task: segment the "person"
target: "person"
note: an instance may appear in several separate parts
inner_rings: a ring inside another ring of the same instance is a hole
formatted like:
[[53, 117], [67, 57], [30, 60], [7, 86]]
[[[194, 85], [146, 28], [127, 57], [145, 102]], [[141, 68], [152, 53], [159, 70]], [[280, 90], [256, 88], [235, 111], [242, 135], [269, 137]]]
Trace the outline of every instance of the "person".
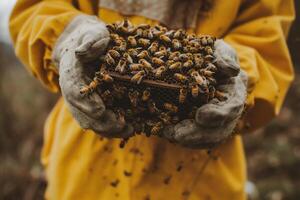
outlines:
[[[247, 91], [248, 112], [244, 117], [242, 122], [253, 130], [264, 125], [278, 114], [289, 86], [293, 78], [293, 71], [288, 49], [285, 40], [294, 17], [294, 6], [292, 0], [225, 1], [205, 0], [190, 0], [186, 1], [172, 0], [146, 1], [128, 0], [18, 0], [10, 17], [10, 30], [17, 56], [32, 74], [42, 82], [50, 91], [57, 92], [61, 90], [62, 96], [50, 114], [45, 125], [44, 144], [41, 157], [42, 163], [45, 168], [48, 183], [45, 195], [45, 199], [119, 199], [126, 200], [149, 199], [156, 200], [167, 199], [240, 200], [245, 199], [244, 186], [247, 178], [245, 160], [241, 136], [237, 135], [225, 141], [226, 136], [237, 124], [236, 118], [241, 115], [241, 107]], [[224, 39], [216, 41], [216, 58], [223, 72], [237, 75], [230, 84], [224, 86], [228, 100], [222, 106], [219, 102], [211, 101], [205, 109], [199, 109], [194, 120], [181, 122], [164, 130], [163, 138], [153, 137], [148, 138], [142, 135], [134, 136], [123, 149], [119, 148], [120, 139], [132, 135], [132, 126], [128, 124], [121, 124], [110, 110], [106, 109], [99, 95], [96, 93], [87, 98], [79, 94], [80, 87], [88, 82], [90, 69], [85, 63], [92, 61], [103, 53], [109, 40], [109, 35], [105, 24], [122, 20], [127, 17], [133, 24], [147, 23], [151, 25], [162, 24], [174, 29], [183, 28], [191, 33], [212, 35]], [[196, 149], [203, 144], [216, 144], [222, 142], [209, 155], [206, 150]], [[169, 143], [164, 137], [174, 141]]]

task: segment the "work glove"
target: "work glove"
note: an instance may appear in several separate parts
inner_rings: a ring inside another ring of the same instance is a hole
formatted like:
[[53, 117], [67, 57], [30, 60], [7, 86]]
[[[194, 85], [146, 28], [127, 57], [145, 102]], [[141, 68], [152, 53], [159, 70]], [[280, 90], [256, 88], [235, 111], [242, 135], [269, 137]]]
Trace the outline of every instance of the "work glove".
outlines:
[[163, 132], [163, 136], [172, 142], [178, 143], [185, 147], [194, 148], [211, 148], [222, 142], [232, 134], [243, 112], [247, 94], [247, 74], [242, 70], [240, 68], [237, 56], [235, 50], [229, 45], [222, 40], [217, 40], [215, 44], [215, 53], [214, 53], [216, 65], [218, 68], [220, 75], [226, 80], [224, 84], [220, 85], [217, 89], [223, 92], [226, 96], [226, 100], [220, 102], [216, 97], [206, 104], [198, 108], [194, 119], [190, 119], [184, 120], [175, 125], [171, 125], [166, 127]]
[[106, 137], [111, 137], [128, 138], [133, 132], [133, 127], [128, 125], [111, 111], [106, 108], [100, 96], [96, 91], [88, 95], [81, 94], [80, 90], [92, 81], [91, 77], [93, 77], [96, 70], [94, 66], [90, 62], [97, 60], [101, 54], [103, 54], [110, 40], [109, 33], [104, 23], [95, 17], [84, 15], [79, 16], [75, 17], [67, 27], [56, 43], [53, 54], [53, 60], [57, 67], [58, 65], [59, 77], [59, 82], [62, 94], [73, 116], [78, 122], [83, 129], [90, 129]]

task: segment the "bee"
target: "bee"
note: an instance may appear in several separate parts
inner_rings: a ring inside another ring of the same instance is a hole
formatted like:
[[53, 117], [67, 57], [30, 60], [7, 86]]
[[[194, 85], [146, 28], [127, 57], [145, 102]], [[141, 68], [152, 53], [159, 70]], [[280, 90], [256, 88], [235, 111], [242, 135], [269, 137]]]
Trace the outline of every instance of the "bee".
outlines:
[[152, 63], [159, 66], [164, 64], [164, 61], [162, 59], [155, 57], [152, 58]]
[[119, 39], [114, 40], [115, 45], [119, 46], [124, 42], [121, 38], [117, 38]]
[[167, 47], [166, 47], [163, 45], [162, 45], [159, 47], [159, 51], [167, 51]]
[[211, 77], [206, 77], [207, 79], [210, 83], [210, 84], [215, 85], [217, 84], [217, 82], [215, 78]]
[[114, 41], [120, 40], [120, 36], [117, 34], [111, 33], [110, 36], [110, 38]]
[[182, 63], [180, 62], [176, 62], [172, 64], [169, 66], [170, 71], [171, 70], [180, 70], [182, 66]]
[[176, 52], [172, 52], [169, 56], [169, 59], [172, 60], [176, 57], [178, 57], [182, 54], [178, 51], [174, 51]]
[[140, 84], [142, 80], [144, 77], [145, 75], [146, 77], [146, 73], [143, 69], [142, 71], [138, 71], [133, 77], [132, 75], [131, 81], [136, 83], [139, 84]]
[[133, 59], [132, 58], [128, 53], [124, 53], [123, 56], [124, 59], [125, 57], [126, 62], [130, 64], [134, 63], [133, 62]]
[[101, 81], [99, 78], [95, 77], [92, 82], [88, 85], [81, 88], [80, 93], [81, 94], [87, 95], [85, 94], [90, 94], [97, 88]]
[[198, 97], [199, 93], [199, 86], [197, 84], [193, 84], [191, 87], [191, 93], [194, 98]]
[[126, 124], [125, 115], [125, 111], [122, 109], [117, 109], [116, 112], [118, 120], [121, 124], [125, 125]]
[[146, 60], [145, 59], [141, 59], [140, 58], [139, 63], [143, 65], [144, 68], [150, 71], [154, 70], [153, 69], [152, 65]]
[[189, 60], [189, 58], [187, 54], [181, 54], [178, 56], [180, 61], [185, 62], [185, 61]]
[[167, 59], [166, 64], [168, 67], [176, 62], [173, 60], [168, 60]]
[[206, 46], [205, 48], [205, 52], [210, 55], [213, 55], [213, 50], [210, 46]]
[[189, 42], [189, 40], [185, 38], [181, 40], [181, 43], [184, 45], [182, 46], [186, 46]]
[[179, 92], [179, 103], [184, 103], [186, 99], [187, 95], [188, 92], [186, 88], [181, 88]]
[[166, 32], [165, 35], [169, 37], [170, 39], [173, 38], [175, 31], [176, 30], [170, 30]]
[[143, 92], [142, 97], [142, 101], [146, 102], [147, 101], [148, 101], [151, 95], [150, 90], [150, 88], [146, 88]]
[[216, 90], [214, 94], [215, 98], [216, 98], [220, 101], [224, 101], [228, 99], [227, 98], [226, 94], [218, 90]]
[[179, 73], [175, 73], [174, 76], [175, 79], [181, 82], [185, 82], [189, 79], [184, 75]]
[[171, 39], [166, 35], [160, 35], [159, 38], [160, 40], [166, 43], [171, 43]]
[[121, 59], [120, 59], [116, 67], [115, 66], [115, 71], [120, 72], [122, 74], [124, 74], [126, 71], [126, 63], [127, 65], [126, 60], [124, 57]]
[[144, 30], [143, 32], [143, 36], [144, 38], [153, 39], [154, 36], [152, 32], [148, 29], [149, 30]]
[[209, 54], [210, 55], [206, 55], [204, 58], [204, 61], [208, 62], [212, 62], [214, 60], [214, 56]]
[[211, 63], [207, 63], [206, 66], [208, 66], [204, 69], [214, 72], [216, 72], [217, 71], [217, 67], [213, 64]]
[[172, 45], [175, 50], [177, 50], [181, 48], [182, 46], [182, 45], [179, 40], [175, 39], [172, 40]]
[[109, 65], [115, 65], [115, 61], [111, 55], [110, 54], [106, 54], [105, 58], [105, 62]]
[[170, 103], [164, 103], [164, 108], [169, 111], [173, 113], [177, 113], [178, 111], [178, 107]]
[[95, 72], [97, 73], [95, 74], [98, 79], [99, 77], [99, 79], [104, 81], [105, 82], [109, 82], [107, 83], [113, 82], [114, 79], [106, 72], [108, 71], [103, 71], [105, 70], [99, 72]]
[[143, 66], [144, 65], [135, 63], [130, 65], [130, 70], [133, 71], [139, 71], [143, 69]]
[[204, 81], [203, 77], [199, 74], [200, 73], [196, 71], [192, 71], [190, 75], [191, 75], [191, 77], [195, 80], [197, 84], [202, 85], [202, 84]]
[[137, 58], [142, 59], [149, 59], [150, 57], [150, 56], [147, 50], [144, 50], [140, 52], [137, 56]]
[[174, 38], [179, 39], [180, 39], [185, 36], [186, 32], [182, 29], [178, 29], [174, 34]]
[[107, 24], [106, 26], [110, 33], [111, 32], [115, 32], [116, 31], [116, 27], [115, 24]]
[[168, 125], [171, 124], [171, 117], [168, 113], [164, 112], [162, 112], [159, 116], [159, 117], [162, 121], [163, 123]]
[[183, 66], [184, 68], [188, 68], [192, 67], [194, 63], [193, 62], [192, 60], [189, 60], [185, 62], [184, 61]]
[[196, 34], [192, 33], [194, 34], [191, 34], [187, 35], [187, 39], [190, 40], [192, 40], [196, 38]]
[[208, 42], [206, 38], [204, 37], [201, 38], [201, 43], [203, 46], [207, 46], [208, 44]]
[[213, 45], [215, 40], [215, 38], [210, 37], [208, 38], [207, 39], [207, 44], [209, 45]]
[[159, 46], [158, 42], [151, 42], [153, 43], [149, 46], [148, 51], [153, 54], [158, 51]]
[[149, 99], [148, 102], [148, 109], [151, 114], [158, 113], [159, 111], [159, 110], [156, 106], [155, 102], [151, 99]]
[[215, 91], [216, 91], [215, 87], [211, 86], [209, 88], [209, 98], [212, 99], [215, 97]]
[[166, 73], [167, 68], [164, 66], [160, 66], [160, 67], [154, 70], [155, 76], [156, 78], [160, 78], [165, 71]]
[[190, 52], [190, 47], [186, 45], [186, 46], [183, 47], [182, 50], [185, 54], [186, 53]]
[[143, 29], [139, 28], [136, 28], [136, 35], [134, 36], [138, 37], [142, 37], [143, 35]]
[[195, 67], [197, 68], [201, 68], [201, 67], [204, 62], [203, 58], [202, 58], [201, 54], [194, 54], [194, 59]]
[[154, 27], [158, 30], [165, 32], [168, 30], [164, 27], [160, 25], [155, 25]]
[[201, 45], [200, 44], [197, 40], [193, 40], [188, 43], [191, 45], [191, 46], [197, 48], [195, 49], [199, 49]]
[[144, 47], [148, 47], [150, 44], [150, 40], [148, 39], [147, 39], [142, 38], [138, 39], [138, 44]]
[[137, 25], [137, 28], [139, 29], [146, 30], [144, 29], [149, 29], [150, 27], [150, 25], [148, 24], [141, 24]]
[[137, 46], [137, 42], [134, 36], [128, 36], [127, 40], [129, 45], [132, 47], [136, 47]]
[[159, 57], [163, 57], [167, 56], [168, 53], [167, 50], [160, 50], [162, 51], [158, 51], [154, 53], [154, 56]]
[[127, 47], [127, 45], [125, 41], [123, 41], [118, 47], [119, 51], [124, 52], [126, 51]]
[[128, 95], [130, 102], [133, 107], [137, 107], [138, 102], [139, 98], [139, 93], [138, 91], [134, 91], [130, 90], [128, 93]]
[[153, 32], [152, 33], [154, 37], [159, 38], [160, 35], [164, 34], [164, 32], [160, 30], [155, 29], [151, 31]]
[[108, 54], [112, 55], [110, 56], [113, 57], [115, 59], [119, 59], [121, 56], [119, 52], [115, 50], [112, 49], [108, 51]]
[[151, 135], [158, 135], [159, 133], [163, 128], [163, 123], [162, 122], [158, 122], [156, 123], [152, 126], [150, 131], [151, 133]]
[[204, 76], [209, 77], [213, 76], [215, 73], [215, 72], [205, 69], [203, 69], [199, 71], [204, 75]]
[[131, 48], [127, 50], [128, 54], [132, 57], [137, 57], [138, 53], [138, 50], [133, 48]]

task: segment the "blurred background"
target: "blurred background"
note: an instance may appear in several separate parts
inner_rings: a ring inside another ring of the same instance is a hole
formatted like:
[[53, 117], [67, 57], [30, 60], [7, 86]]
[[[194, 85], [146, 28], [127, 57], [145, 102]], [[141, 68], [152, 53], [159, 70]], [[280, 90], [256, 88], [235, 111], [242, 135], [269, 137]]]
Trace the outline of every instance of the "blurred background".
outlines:
[[[44, 121], [57, 99], [58, 95], [50, 93], [36, 80], [32, 77], [18, 61], [15, 56], [11, 45], [7, 28], [7, 24], [9, 13], [13, 6], [15, 0], [1, 0], [0, 3], [0, 199], [10, 200], [21, 199], [29, 200], [34, 199], [42, 199], [44, 189], [46, 184], [43, 174], [39, 159], [42, 142]], [[257, 195], [255, 199], [270, 200], [300, 200], [300, 194], [300, 76], [300, 1], [296, 1], [296, 5], [298, 17], [292, 28], [288, 42], [295, 66], [296, 78], [289, 92], [285, 103], [280, 115], [267, 126], [251, 134], [245, 135], [244, 140], [247, 157], [249, 182], [247, 188], [251, 193]]]

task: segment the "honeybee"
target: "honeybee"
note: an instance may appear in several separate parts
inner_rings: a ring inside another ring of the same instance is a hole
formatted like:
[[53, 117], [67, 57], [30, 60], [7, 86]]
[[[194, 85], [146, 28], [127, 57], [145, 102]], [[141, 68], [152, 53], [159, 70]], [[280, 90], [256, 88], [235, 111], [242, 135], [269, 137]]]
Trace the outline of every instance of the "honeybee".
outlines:
[[174, 38], [179, 39], [180, 39], [187, 33], [182, 29], [178, 29], [174, 34]]
[[153, 69], [152, 65], [146, 60], [145, 59], [141, 59], [140, 58], [139, 63], [143, 65], [144, 68], [150, 71], [154, 70]]
[[200, 70], [200, 72], [205, 76], [210, 77], [214, 75], [215, 73], [215, 72], [205, 69]]
[[159, 117], [162, 121], [163, 123], [168, 125], [171, 124], [171, 117], [168, 113], [164, 112], [162, 112], [159, 116]]
[[124, 52], [126, 51], [127, 47], [127, 45], [125, 41], [123, 41], [118, 47], [119, 51]]
[[191, 87], [191, 93], [194, 98], [198, 97], [199, 93], [199, 86], [197, 84], [193, 84]]
[[177, 113], [178, 111], [178, 107], [170, 103], [164, 103], [164, 108], [169, 111], [173, 113]]
[[213, 50], [210, 46], [206, 46], [205, 48], [205, 52], [210, 55], [213, 55]]
[[142, 38], [138, 39], [138, 44], [142, 46], [147, 47], [150, 45], [150, 40], [148, 39], [147, 39]]
[[140, 24], [136, 26], [138, 27], [137, 28], [145, 30], [145, 29], [149, 29], [150, 27], [150, 25], [148, 24]]
[[211, 62], [215, 59], [214, 56], [209, 54], [210, 55], [206, 55], [204, 58], [204, 61], [209, 62]]
[[167, 51], [167, 47], [166, 47], [163, 45], [162, 45], [159, 47], [159, 51]]
[[201, 40], [201, 44], [204, 46], [206, 46], [208, 43], [207, 39], [204, 37], [202, 37]]
[[127, 40], [129, 45], [132, 47], [136, 47], [137, 46], [137, 42], [134, 36], [128, 36]]
[[119, 37], [118, 39], [114, 40], [115, 45], [120, 46], [124, 41]]
[[148, 109], [151, 114], [158, 113], [159, 111], [159, 110], [156, 106], [155, 102], [153, 100], [149, 99], [148, 102]]
[[131, 81], [136, 83], [139, 84], [140, 84], [142, 80], [146, 74], [147, 73], [143, 70], [138, 72], [133, 76], [132, 75]]
[[106, 54], [105, 58], [105, 62], [109, 65], [115, 65], [115, 61], [111, 55], [110, 54]]
[[143, 66], [144, 65], [135, 63], [130, 65], [130, 70], [133, 71], [139, 71], [143, 69]]
[[108, 51], [108, 54], [112, 55], [110, 56], [113, 57], [115, 59], [119, 59], [121, 56], [119, 52], [115, 50], [112, 49]]
[[179, 103], [184, 103], [186, 99], [187, 95], [188, 92], [186, 88], [181, 88], [179, 94]]
[[136, 28], [136, 35], [134, 36], [141, 37], [143, 36], [143, 29], [139, 28]]
[[185, 82], [189, 79], [184, 75], [179, 73], [175, 73], [174, 76], [175, 79], [181, 82]]
[[205, 69], [210, 71], [215, 72], [217, 71], [217, 67], [213, 64], [212, 63], [208, 63], [207, 62], [206, 67]]
[[181, 54], [178, 56], [180, 61], [184, 62], [188, 60], [189, 58], [187, 54]]
[[209, 88], [209, 98], [212, 99], [215, 97], [215, 91], [216, 91], [215, 87], [211, 86]]
[[195, 67], [197, 68], [201, 68], [201, 67], [204, 62], [203, 58], [202, 58], [201, 54], [194, 54], [194, 59]]
[[110, 36], [110, 38], [114, 41], [120, 40], [120, 36], [117, 34], [111, 33]]
[[177, 51], [170, 53], [169, 58], [171, 60], [172, 60], [176, 57], [178, 57], [182, 54], [178, 51]]
[[164, 61], [162, 59], [155, 57], [152, 58], [152, 63], [159, 66], [164, 64]]
[[137, 56], [139, 59], [149, 59], [150, 57], [150, 56], [147, 50], [144, 50], [140, 52]]
[[180, 70], [182, 66], [182, 63], [180, 62], [176, 62], [172, 64], [169, 66], [170, 71], [171, 70]]
[[197, 40], [193, 40], [189, 42], [189, 46], [190, 45], [198, 50], [200, 48], [200, 44]]
[[144, 30], [143, 32], [143, 36], [144, 38], [153, 39], [154, 35], [153, 34], [150, 30]]
[[154, 56], [158, 57], [162, 57], [167, 56], [168, 53], [167, 50], [160, 50], [162, 51], [158, 51], [154, 53]]
[[127, 63], [132, 64], [133, 63], [133, 59], [132, 58], [128, 53], [124, 53], [123, 56], [123, 57], [126, 61]]
[[128, 54], [132, 57], [137, 57], [138, 53], [138, 50], [133, 48], [131, 48], [127, 50]]
[[204, 81], [203, 77], [199, 74], [200, 73], [196, 71], [192, 71], [190, 75], [191, 75], [191, 77], [195, 80], [197, 84], [201, 85]]
[[161, 35], [165, 33], [164, 32], [160, 30], [155, 29], [153, 30], [152, 31], [153, 36], [157, 38]]
[[85, 94], [83, 95], [90, 94], [97, 88], [97, 86], [100, 84], [101, 80], [99, 78], [95, 77], [92, 82], [88, 85], [81, 88], [80, 93], [81, 94]]
[[159, 133], [163, 128], [163, 123], [162, 122], [158, 122], [156, 123], [152, 126], [151, 131], [150, 131], [152, 135], [158, 135]]
[[150, 96], [151, 96], [150, 89], [151, 88], [145, 88], [147, 89], [143, 91], [142, 97], [142, 101], [144, 101], [144, 102], [149, 100]]
[[227, 98], [226, 94], [218, 90], [216, 90], [214, 94], [214, 95], [219, 101], [223, 101], [227, 100]]
[[127, 65], [126, 60], [127, 59], [123, 58], [121, 59], [120, 59], [116, 67], [115, 66], [115, 71], [120, 72], [122, 74], [124, 74], [126, 71], [126, 63]]
[[182, 45], [179, 40], [175, 39], [172, 40], [172, 45], [175, 50], [177, 50], [181, 48], [182, 46]]
[[209, 45], [213, 45], [213, 44], [215, 40], [215, 38], [210, 37], [208, 38], [207, 39], [207, 44]]
[[215, 85], [217, 84], [217, 82], [215, 78], [211, 77], [206, 77], [207, 79], [210, 83], [210, 84]]
[[116, 27], [115, 24], [107, 24], [106, 26], [109, 31], [111, 32], [115, 32], [116, 31]]
[[134, 91], [130, 90], [128, 93], [128, 95], [130, 102], [133, 107], [137, 107], [138, 102], [139, 98], [139, 93], [138, 91]]
[[165, 42], [166, 43], [171, 43], [171, 39], [166, 35], [160, 35], [159, 37], [161, 41]]
[[192, 67], [194, 63], [193, 62], [192, 60], [189, 60], [185, 62], [184, 61], [183, 66], [184, 68], [188, 68]]
[[196, 38], [196, 34], [194, 33], [187, 35], [187, 39], [192, 40]]
[[113, 82], [114, 79], [106, 72], [108, 71], [102, 70], [104, 71], [96, 72], [96, 74], [95, 74], [98, 79], [99, 77], [99, 79], [104, 81], [105, 82], [109, 82], [107, 83], [112, 82]]
[[155, 76], [156, 78], [160, 78], [162, 75], [167, 69], [165, 66], [160, 66], [160, 67], [154, 70]]
[[158, 42], [151, 42], [153, 43], [149, 46], [148, 51], [153, 54], [158, 51], [159, 46]]
[[165, 35], [169, 37], [170, 39], [173, 38], [175, 31], [176, 30], [170, 30], [166, 32]]

